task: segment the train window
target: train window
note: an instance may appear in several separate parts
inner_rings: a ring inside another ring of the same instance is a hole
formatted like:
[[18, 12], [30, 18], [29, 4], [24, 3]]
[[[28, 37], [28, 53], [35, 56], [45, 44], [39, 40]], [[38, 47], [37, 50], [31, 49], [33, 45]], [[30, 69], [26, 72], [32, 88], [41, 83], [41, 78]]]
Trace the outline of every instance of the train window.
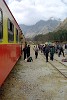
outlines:
[[0, 10], [0, 42], [2, 40], [3, 36], [3, 14], [1, 8]]
[[16, 42], [18, 42], [18, 30], [16, 28]]
[[9, 42], [13, 42], [14, 40], [14, 26], [12, 22], [8, 19], [8, 40]]
[[1, 24], [0, 25], [0, 41], [3, 37], [3, 28]]

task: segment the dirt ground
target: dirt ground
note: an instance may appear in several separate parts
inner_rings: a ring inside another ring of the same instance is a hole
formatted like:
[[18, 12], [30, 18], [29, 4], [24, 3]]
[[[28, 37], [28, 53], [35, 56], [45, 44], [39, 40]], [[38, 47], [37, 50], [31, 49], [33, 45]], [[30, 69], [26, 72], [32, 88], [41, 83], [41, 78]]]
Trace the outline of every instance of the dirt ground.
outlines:
[[47, 63], [46, 63], [44, 58], [39, 54], [37, 59], [35, 59], [35, 57], [33, 49], [31, 47], [31, 55], [33, 58], [33, 62], [27, 62], [23, 60], [23, 55], [21, 58], [17, 63], [11, 72], [2, 86], [0, 92], [0, 100], [67, 100], [67, 78], [63, 78], [65, 77], [61, 75], [56, 69], [51, 66], [49, 62]]

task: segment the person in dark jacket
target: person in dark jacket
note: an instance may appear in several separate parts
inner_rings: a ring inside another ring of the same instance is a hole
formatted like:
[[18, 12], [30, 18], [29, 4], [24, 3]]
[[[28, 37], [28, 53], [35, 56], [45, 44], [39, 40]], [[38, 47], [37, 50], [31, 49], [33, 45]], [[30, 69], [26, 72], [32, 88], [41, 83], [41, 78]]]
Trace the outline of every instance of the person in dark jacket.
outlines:
[[38, 50], [37, 44], [34, 51], [35, 51], [35, 57], [37, 60], [38, 54], [39, 48]]
[[65, 53], [67, 56], [67, 44], [65, 44]]
[[65, 57], [64, 52], [62, 45], [59, 45], [59, 52], [58, 56], [60, 57], [61, 53], [63, 53], [63, 57]]
[[26, 59], [27, 55], [27, 44], [26, 44], [23, 50], [24, 54], [24, 61]]
[[45, 44], [45, 50], [46, 62], [48, 62], [48, 56], [50, 48], [49, 48], [48, 44]]
[[50, 47], [50, 60], [54, 61], [52, 60], [54, 59], [55, 47], [53, 45]]
[[28, 45], [27, 48], [27, 58], [30, 57], [30, 45]]

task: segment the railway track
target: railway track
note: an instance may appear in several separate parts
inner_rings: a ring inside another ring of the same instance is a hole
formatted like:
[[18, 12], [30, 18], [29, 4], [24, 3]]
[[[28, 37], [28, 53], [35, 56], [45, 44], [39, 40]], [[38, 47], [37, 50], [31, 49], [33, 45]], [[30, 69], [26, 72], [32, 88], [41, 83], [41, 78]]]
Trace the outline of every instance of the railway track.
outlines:
[[[56, 59], [52, 60], [54, 61], [49, 60], [49, 63], [57, 70], [66, 78], [67, 78], [67, 66], [62, 63]], [[39, 52], [39, 53], [45, 60], [45, 56]], [[49, 57], [49, 59], [50, 59], [50, 58]]]

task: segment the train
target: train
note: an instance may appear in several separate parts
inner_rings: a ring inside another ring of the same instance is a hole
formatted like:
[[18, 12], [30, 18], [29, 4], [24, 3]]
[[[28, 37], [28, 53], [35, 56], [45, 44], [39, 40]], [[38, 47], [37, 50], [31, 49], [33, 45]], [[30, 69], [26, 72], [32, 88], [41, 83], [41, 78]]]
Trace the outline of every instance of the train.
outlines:
[[24, 49], [25, 42], [25, 38], [21, 29], [19, 25], [14, 17], [7, 4], [5, 0], [0, 0], [0, 87], [1, 87], [7, 77], [18, 60], [20, 58], [23, 47]]

